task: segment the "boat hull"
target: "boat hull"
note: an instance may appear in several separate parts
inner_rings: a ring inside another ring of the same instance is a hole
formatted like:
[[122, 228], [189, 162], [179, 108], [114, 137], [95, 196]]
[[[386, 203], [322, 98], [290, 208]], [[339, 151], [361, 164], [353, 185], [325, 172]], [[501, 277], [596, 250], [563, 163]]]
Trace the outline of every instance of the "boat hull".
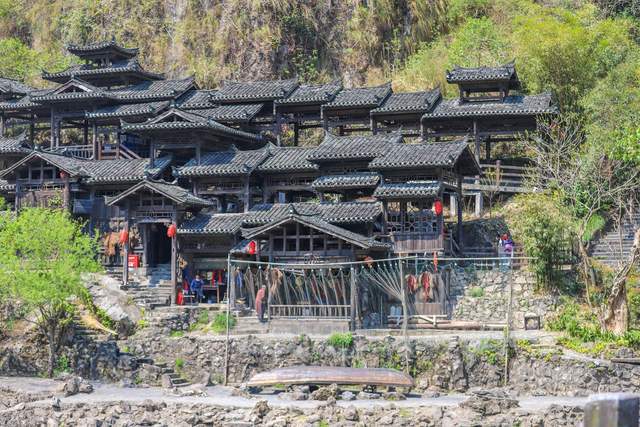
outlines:
[[414, 384], [413, 379], [408, 375], [393, 369], [379, 368], [360, 368], [305, 366], [295, 366], [291, 367], [281, 368], [255, 374], [246, 385], [250, 387], [259, 387], [272, 386], [277, 384], [288, 385], [315, 385], [328, 384], [400, 387], [412, 388]]

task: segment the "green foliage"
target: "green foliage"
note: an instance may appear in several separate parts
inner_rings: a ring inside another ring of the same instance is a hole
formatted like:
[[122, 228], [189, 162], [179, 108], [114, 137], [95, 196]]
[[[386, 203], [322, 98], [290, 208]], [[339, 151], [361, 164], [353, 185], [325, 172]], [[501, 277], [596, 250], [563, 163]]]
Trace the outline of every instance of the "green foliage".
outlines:
[[65, 355], [61, 355], [57, 360], [56, 366], [54, 370], [54, 376], [56, 376], [62, 373], [64, 373], [69, 372], [70, 368], [70, 363], [68, 357]]
[[468, 19], [454, 35], [454, 38], [449, 47], [449, 66], [452, 67], [456, 65], [467, 67], [492, 66], [503, 64], [509, 60], [508, 56], [511, 52], [508, 48], [508, 43], [505, 37], [500, 31], [499, 27], [494, 24], [488, 17]]
[[178, 330], [172, 330], [169, 335], [172, 338], [176, 338], [183, 337], [184, 335], [184, 331]]
[[525, 195], [517, 195], [512, 202], [503, 208], [503, 214], [507, 221], [516, 243], [522, 245], [527, 256], [535, 258], [530, 261], [530, 267], [537, 276], [539, 285], [548, 289], [559, 284], [561, 277], [556, 267], [564, 258], [571, 240], [574, 227], [574, 223], [558, 196], [540, 193]]
[[227, 320], [229, 325], [229, 329], [233, 329], [236, 324], [236, 319], [233, 315], [229, 316], [225, 313], [220, 313], [215, 316], [212, 325], [212, 330], [218, 334], [225, 333], [227, 329]]
[[353, 344], [353, 335], [349, 332], [344, 333], [334, 333], [327, 338], [327, 344], [328, 344], [337, 349], [346, 349], [350, 348]]
[[483, 296], [484, 296], [484, 289], [480, 287], [472, 287], [469, 292], [469, 295], [474, 298], [479, 298]]
[[179, 371], [184, 368], [185, 364], [185, 363], [184, 359], [180, 358], [176, 358], [174, 364], [176, 370]]
[[96, 260], [96, 241], [82, 232], [82, 224], [72, 219], [69, 213], [65, 211], [35, 208], [29, 208], [21, 211], [19, 215], [0, 214], [0, 288], [4, 289], [0, 294], [0, 298], [18, 302], [29, 311], [35, 311], [38, 315], [37, 325], [49, 344], [49, 375], [53, 374], [56, 356], [60, 346], [63, 333], [72, 320], [74, 310], [73, 299], [87, 299], [87, 291], [82, 284], [81, 274], [98, 271], [100, 267]]
[[142, 318], [138, 320], [137, 324], [137, 328], [139, 329], [143, 329], [148, 327], [149, 325], [149, 321], [143, 318]]
[[471, 349], [472, 352], [486, 360], [486, 361], [492, 365], [498, 365], [502, 363], [503, 359], [502, 350], [503, 352], [503, 345], [502, 341], [493, 339], [481, 339], [477, 347]]
[[592, 240], [598, 232], [604, 228], [606, 224], [606, 220], [602, 215], [598, 214], [594, 214], [589, 220], [587, 224], [582, 238], [584, 242], [588, 242]]

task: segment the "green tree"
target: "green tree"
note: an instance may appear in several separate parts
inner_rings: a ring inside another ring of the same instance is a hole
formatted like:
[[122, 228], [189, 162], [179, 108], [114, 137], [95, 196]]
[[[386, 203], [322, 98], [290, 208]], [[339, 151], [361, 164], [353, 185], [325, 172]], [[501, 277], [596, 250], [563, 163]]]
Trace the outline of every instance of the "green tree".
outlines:
[[31, 318], [48, 343], [48, 375], [52, 377], [59, 349], [74, 314], [73, 300], [87, 297], [87, 292], [82, 283], [81, 275], [86, 272], [98, 271], [99, 266], [96, 260], [96, 242], [82, 231], [82, 224], [72, 219], [66, 211], [37, 208], [30, 208], [22, 211], [16, 216], [7, 212], [0, 217], [0, 288], [6, 289], [0, 298], [9, 298], [20, 303], [29, 314], [26, 319]]
[[501, 32], [498, 26], [489, 18], [483, 17], [476, 19], [469, 19], [458, 31], [453, 34], [453, 40], [449, 47], [449, 66], [452, 67], [456, 65], [467, 67], [492, 66], [498, 65], [508, 61], [508, 55], [510, 52], [508, 41]]

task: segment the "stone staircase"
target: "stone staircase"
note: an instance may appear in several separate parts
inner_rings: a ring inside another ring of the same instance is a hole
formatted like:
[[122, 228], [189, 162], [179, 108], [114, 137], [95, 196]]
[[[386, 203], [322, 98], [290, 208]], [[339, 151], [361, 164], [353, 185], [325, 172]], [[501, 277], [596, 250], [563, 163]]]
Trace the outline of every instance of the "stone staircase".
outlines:
[[149, 271], [147, 275], [138, 274], [133, 272], [129, 278], [129, 283], [120, 288], [128, 293], [136, 304], [142, 307], [150, 309], [157, 307], [170, 305], [172, 292], [171, 273], [170, 265], [159, 265]]
[[629, 255], [632, 247], [635, 230], [640, 227], [640, 208], [632, 214], [626, 216], [623, 223], [620, 228], [612, 228], [606, 232], [596, 241], [591, 250], [591, 254], [594, 258], [611, 267], [617, 266], [620, 261], [626, 259]]
[[167, 362], [156, 362], [154, 365], [161, 369], [162, 375], [166, 380], [162, 380], [164, 381], [163, 387], [168, 388], [180, 388], [188, 386], [192, 384], [187, 380], [181, 377], [180, 374], [176, 373], [173, 367], [170, 367]]
[[105, 331], [88, 327], [76, 312], [73, 317], [73, 323], [74, 339], [79, 341], [90, 342], [100, 342], [111, 341], [115, 339], [115, 336]]

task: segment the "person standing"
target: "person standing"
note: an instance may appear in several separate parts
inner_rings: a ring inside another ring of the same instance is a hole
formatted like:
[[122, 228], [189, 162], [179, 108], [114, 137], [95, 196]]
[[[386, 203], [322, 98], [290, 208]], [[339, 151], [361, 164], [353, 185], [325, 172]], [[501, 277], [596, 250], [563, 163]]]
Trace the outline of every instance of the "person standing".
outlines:
[[196, 297], [196, 298], [198, 302], [200, 302], [204, 299], [203, 288], [204, 284], [199, 274], [196, 274], [195, 278], [191, 281], [190, 286], [190, 291], [197, 296]]
[[266, 285], [262, 285], [258, 291], [256, 295], [255, 302], [255, 307], [257, 315], [260, 322], [265, 322], [264, 316], [264, 312], [266, 301], [265, 302], [266, 292]]

